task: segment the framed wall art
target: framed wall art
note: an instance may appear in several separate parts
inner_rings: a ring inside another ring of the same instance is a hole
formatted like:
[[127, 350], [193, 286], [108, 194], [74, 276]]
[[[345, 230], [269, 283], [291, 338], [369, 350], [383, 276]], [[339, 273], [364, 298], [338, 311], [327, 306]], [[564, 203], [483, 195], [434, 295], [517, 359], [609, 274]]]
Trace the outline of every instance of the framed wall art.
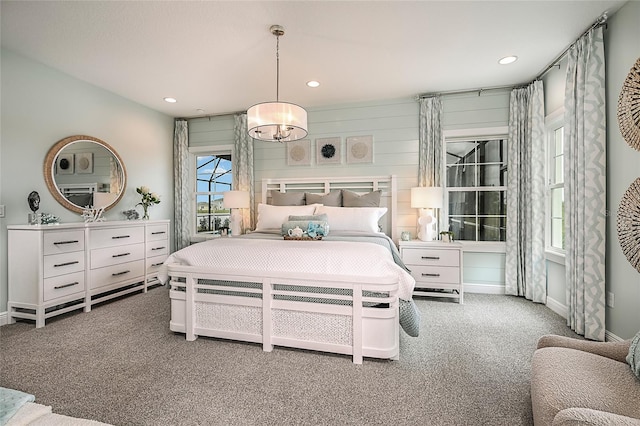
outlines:
[[304, 139], [306, 140], [302, 140], [290, 142], [286, 142], [287, 156], [287, 165], [291, 166], [304, 165], [311, 165], [310, 144], [310, 140]]
[[346, 155], [347, 163], [351, 164], [356, 163], [373, 163], [373, 136], [369, 135], [370, 136], [355, 136], [346, 138]]
[[74, 154], [59, 154], [56, 161], [56, 174], [61, 175], [67, 175], [74, 174]]
[[332, 137], [330, 138], [322, 138], [316, 139], [316, 158], [318, 164], [341, 164], [341, 137]]
[[79, 153], [75, 155], [75, 168], [77, 174], [89, 174], [93, 173], [93, 153]]

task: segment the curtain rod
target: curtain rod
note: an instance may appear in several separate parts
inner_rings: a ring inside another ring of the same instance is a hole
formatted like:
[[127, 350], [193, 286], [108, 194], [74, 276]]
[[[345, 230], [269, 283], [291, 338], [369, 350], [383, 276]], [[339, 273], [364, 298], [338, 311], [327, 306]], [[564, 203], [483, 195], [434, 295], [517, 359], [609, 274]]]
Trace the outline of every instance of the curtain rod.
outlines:
[[606, 10], [591, 26], [587, 29], [572, 43], [559, 55], [546, 67], [537, 76], [534, 80], [539, 80], [547, 73], [553, 68], [557, 66], [559, 67], [562, 60], [567, 55], [569, 51], [578, 41], [581, 38], [592, 30], [601, 26], [605, 26], [605, 30], [607, 26], [606, 22], [608, 18]]
[[422, 94], [415, 96], [415, 100], [423, 99], [433, 97], [440, 95], [449, 95], [471, 93], [478, 93], [478, 96], [481, 96], [482, 92], [500, 90], [511, 90], [516, 88], [525, 87], [526, 85], [519, 84], [517, 85], [511, 85], [488, 87], [489, 88], [468, 89], [458, 90], [437, 92], [429, 93]]
[[175, 119], [180, 120], [187, 120], [192, 119], [207, 118], [209, 119], [224, 116], [233, 116], [237, 114], [242, 114], [246, 113], [246, 110], [242, 111], [230, 112], [225, 113], [211, 114], [195, 116], [187, 117], [178, 117]]

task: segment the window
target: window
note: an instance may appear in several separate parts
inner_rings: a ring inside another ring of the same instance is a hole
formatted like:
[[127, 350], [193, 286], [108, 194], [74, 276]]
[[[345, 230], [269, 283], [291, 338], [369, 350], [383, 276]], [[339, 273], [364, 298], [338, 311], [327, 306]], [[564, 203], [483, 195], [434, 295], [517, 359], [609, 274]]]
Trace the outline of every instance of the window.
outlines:
[[484, 139], [467, 138], [446, 140], [446, 188], [448, 203], [448, 217], [449, 229], [457, 240], [468, 241], [494, 241], [503, 242], [506, 238], [507, 154], [507, 137], [492, 137]]
[[564, 143], [563, 111], [557, 111], [547, 118], [547, 140], [548, 144], [547, 171], [547, 180], [548, 184], [547, 191], [548, 202], [547, 221], [547, 249], [553, 251], [563, 252], [565, 248], [564, 239], [564, 159], [563, 155]]
[[222, 193], [232, 189], [232, 168], [231, 153], [195, 153], [195, 223], [196, 233], [218, 233], [220, 229], [229, 227], [229, 210], [224, 210]]

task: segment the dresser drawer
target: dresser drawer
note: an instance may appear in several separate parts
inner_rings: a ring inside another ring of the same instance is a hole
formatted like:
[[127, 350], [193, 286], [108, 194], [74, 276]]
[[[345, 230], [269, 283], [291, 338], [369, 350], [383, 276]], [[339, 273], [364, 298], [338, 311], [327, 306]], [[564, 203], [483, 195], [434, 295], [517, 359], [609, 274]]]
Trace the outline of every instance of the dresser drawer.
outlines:
[[85, 291], [85, 276], [84, 271], [63, 275], [45, 279], [43, 289], [43, 298], [45, 302], [53, 300], [62, 297]]
[[146, 257], [152, 257], [162, 255], [168, 255], [168, 243], [167, 239], [162, 241], [156, 241], [148, 242], [146, 246]]
[[44, 278], [62, 275], [70, 273], [84, 271], [85, 265], [85, 255], [84, 251], [78, 252], [64, 253], [45, 256], [43, 258], [43, 274]]
[[157, 225], [148, 225], [146, 229], [146, 240], [147, 242], [151, 241], [168, 240], [169, 234], [168, 236], [169, 228], [168, 224], [159, 224]]
[[83, 251], [85, 246], [84, 231], [82, 230], [75, 230], [71, 231], [66, 231], [44, 232], [43, 239], [43, 254], [46, 255], [63, 253], [79, 251]]
[[144, 281], [144, 260], [140, 260], [136, 261], [90, 270], [91, 278], [91, 289], [94, 289], [130, 280], [139, 279], [140, 281]]
[[167, 258], [169, 256], [165, 255], [162, 255], [153, 257], [147, 259], [147, 274], [154, 274], [158, 272], [160, 267]]
[[[427, 266], [422, 266], [412, 265], [408, 267], [411, 269], [411, 274], [417, 282], [424, 283], [441, 283], [458, 284], [460, 283], [459, 268], [449, 267]], [[416, 286], [420, 286], [417, 283]]]
[[122, 245], [113, 247], [109, 247], [91, 250], [91, 269], [120, 264], [143, 259], [145, 248], [144, 242], [139, 244]]
[[[458, 267], [460, 265], [459, 250], [434, 249], [426, 248], [403, 248], [402, 258], [406, 265], [423, 265], [446, 266]], [[412, 270], [411, 266], [408, 267]]]
[[126, 227], [118, 229], [92, 229], [90, 232], [90, 245], [92, 249], [98, 248], [111, 247], [121, 245], [144, 243], [144, 226], [136, 226], [134, 227]]

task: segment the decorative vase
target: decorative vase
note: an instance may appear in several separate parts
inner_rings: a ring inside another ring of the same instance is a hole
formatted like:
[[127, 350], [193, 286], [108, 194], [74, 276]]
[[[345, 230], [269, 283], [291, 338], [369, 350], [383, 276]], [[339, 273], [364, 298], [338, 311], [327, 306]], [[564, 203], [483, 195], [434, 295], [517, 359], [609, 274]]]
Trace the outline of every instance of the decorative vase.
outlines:
[[142, 219], [145, 220], [149, 220], [148, 207], [148, 206], [143, 204], [143, 208], [144, 212]]

